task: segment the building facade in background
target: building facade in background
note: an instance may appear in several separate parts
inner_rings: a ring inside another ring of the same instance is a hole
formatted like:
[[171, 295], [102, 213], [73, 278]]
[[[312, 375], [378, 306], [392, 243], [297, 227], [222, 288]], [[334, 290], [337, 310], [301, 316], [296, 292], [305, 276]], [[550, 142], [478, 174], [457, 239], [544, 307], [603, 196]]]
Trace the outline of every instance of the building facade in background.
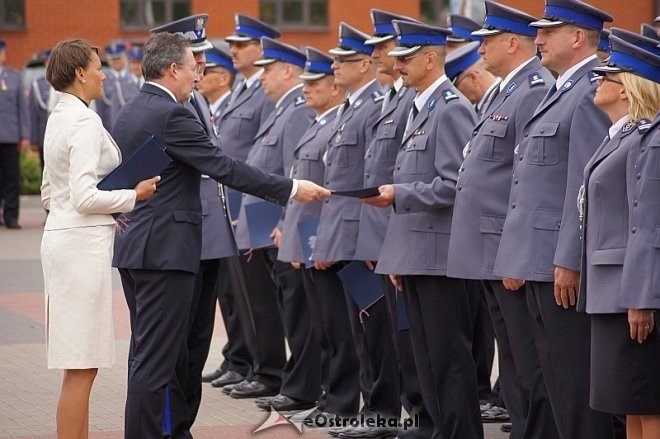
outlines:
[[[479, 0], [211, 0], [100, 0], [76, 2], [68, 0], [0, 0], [0, 36], [7, 41], [7, 65], [21, 69], [34, 53], [51, 47], [58, 41], [69, 38], [84, 38], [103, 48], [113, 39], [144, 40], [149, 29], [163, 23], [195, 13], [209, 13], [207, 36], [211, 39], [219, 39], [231, 33], [234, 27], [233, 15], [240, 12], [258, 17], [279, 27], [284, 32], [283, 41], [295, 45], [312, 45], [325, 50], [335, 47], [339, 22], [345, 21], [367, 33], [371, 32], [369, 9], [378, 8], [421, 19], [427, 22], [444, 25], [446, 15], [454, 10], [480, 20], [483, 13], [483, 1]], [[613, 25], [638, 32], [641, 22], [651, 23], [654, 17], [660, 14], [660, 0], [635, 0], [631, 2], [616, 0], [589, 0], [590, 3], [611, 13], [615, 18]], [[502, 2], [537, 16], [544, 10], [544, 0], [502, 0]]]

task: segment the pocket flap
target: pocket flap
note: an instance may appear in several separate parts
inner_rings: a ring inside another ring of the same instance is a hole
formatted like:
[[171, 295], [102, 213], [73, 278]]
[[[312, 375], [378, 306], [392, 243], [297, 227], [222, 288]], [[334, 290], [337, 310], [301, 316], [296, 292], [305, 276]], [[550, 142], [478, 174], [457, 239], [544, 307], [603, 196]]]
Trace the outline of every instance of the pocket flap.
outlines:
[[485, 124], [482, 131], [483, 135], [495, 137], [500, 138], [504, 138], [506, 134], [508, 124], [505, 122], [490, 122]]
[[238, 108], [232, 112], [232, 116], [237, 117], [244, 119], [253, 119], [254, 117], [255, 110], [252, 108]]
[[304, 160], [318, 160], [320, 156], [320, 151], [316, 150], [310, 150], [308, 151], [301, 151], [299, 154], [299, 159]]
[[405, 149], [408, 150], [426, 150], [427, 145], [428, 137], [427, 135], [419, 136], [415, 136], [409, 139], [406, 144]]
[[544, 122], [538, 124], [534, 126], [531, 133], [532, 137], [550, 137], [554, 136], [557, 132], [559, 124], [559, 122]]
[[625, 247], [619, 248], [597, 250], [592, 253], [591, 260], [592, 265], [623, 265], [625, 253]]
[[395, 137], [396, 135], [397, 124], [384, 125], [382, 124], [378, 127], [376, 135], [376, 139], [391, 139]]
[[268, 135], [270, 136], [264, 136], [262, 139], [262, 145], [267, 146], [274, 146], [277, 144], [278, 136], [272, 135], [273, 136]]
[[480, 232], [483, 233], [498, 234], [502, 234], [504, 224], [506, 216], [491, 216], [481, 215], [480, 218]]
[[357, 133], [353, 132], [343, 132], [335, 135], [335, 146], [349, 146], [357, 144]]
[[450, 233], [451, 227], [451, 216], [436, 214], [423, 213], [421, 214], [410, 214], [410, 230], [414, 231], [430, 233]]
[[561, 221], [562, 213], [557, 211], [545, 210], [534, 210], [534, 229], [548, 230], [559, 231], [561, 226]]
[[177, 210], [172, 213], [174, 213], [174, 220], [177, 222], [185, 222], [193, 224], [201, 224], [201, 212], [197, 211]]

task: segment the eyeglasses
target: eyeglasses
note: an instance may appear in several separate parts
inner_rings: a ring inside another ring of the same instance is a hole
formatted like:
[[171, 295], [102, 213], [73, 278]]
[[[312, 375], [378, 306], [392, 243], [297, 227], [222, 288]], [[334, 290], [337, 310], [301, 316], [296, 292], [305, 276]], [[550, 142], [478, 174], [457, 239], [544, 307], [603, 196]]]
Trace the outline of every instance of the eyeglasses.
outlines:
[[621, 85], [623, 85], [623, 83], [610, 77], [606, 76], [602, 76], [599, 80], [602, 82], [608, 81], [611, 82]]
[[401, 63], [406, 64], [410, 62], [413, 58], [424, 55], [428, 54], [430, 52], [419, 52], [406, 56], [398, 57], [398, 59]]

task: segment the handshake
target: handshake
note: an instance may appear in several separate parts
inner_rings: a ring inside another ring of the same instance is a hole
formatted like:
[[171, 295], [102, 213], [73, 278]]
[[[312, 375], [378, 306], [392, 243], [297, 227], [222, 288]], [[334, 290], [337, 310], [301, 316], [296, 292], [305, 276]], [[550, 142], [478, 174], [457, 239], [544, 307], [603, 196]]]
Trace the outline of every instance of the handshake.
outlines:
[[322, 200], [331, 196], [331, 192], [328, 190], [310, 181], [306, 180], [298, 180], [298, 187], [296, 192], [293, 198], [297, 201], [305, 203]]

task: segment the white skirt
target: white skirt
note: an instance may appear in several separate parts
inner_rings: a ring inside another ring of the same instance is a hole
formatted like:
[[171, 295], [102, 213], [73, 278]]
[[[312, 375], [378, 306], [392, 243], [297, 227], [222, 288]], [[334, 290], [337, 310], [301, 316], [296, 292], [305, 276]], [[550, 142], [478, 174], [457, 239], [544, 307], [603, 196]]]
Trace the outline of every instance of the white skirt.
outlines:
[[41, 257], [44, 275], [46, 326], [47, 364], [49, 369], [81, 369], [111, 367], [115, 361], [114, 329], [113, 324], [111, 267], [115, 225], [96, 226], [44, 231], [41, 247]]

